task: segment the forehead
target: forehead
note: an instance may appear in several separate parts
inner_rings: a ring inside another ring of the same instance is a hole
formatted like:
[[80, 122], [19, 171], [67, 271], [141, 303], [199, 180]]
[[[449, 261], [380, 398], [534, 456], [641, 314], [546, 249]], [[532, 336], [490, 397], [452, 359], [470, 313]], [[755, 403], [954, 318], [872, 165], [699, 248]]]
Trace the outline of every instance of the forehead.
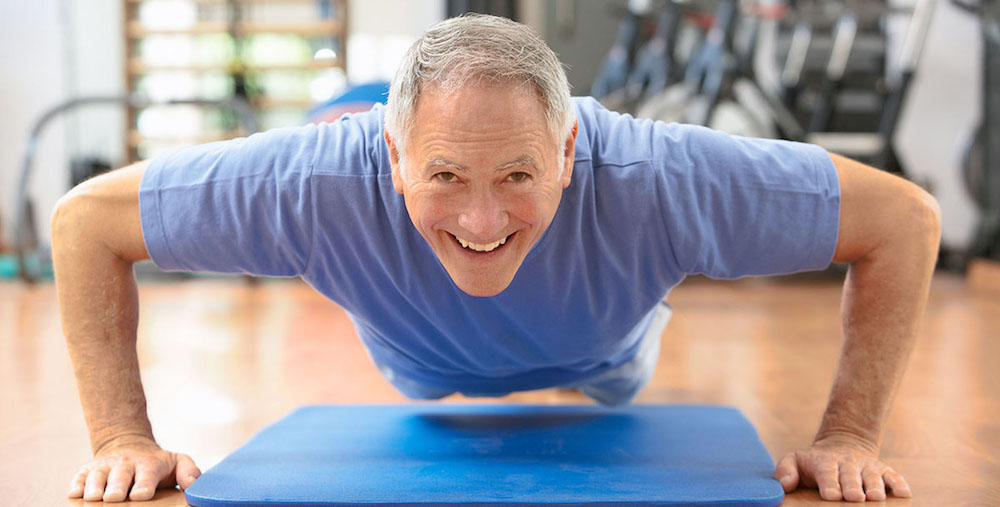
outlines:
[[414, 112], [412, 138], [418, 145], [436, 141], [462, 143], [501, 143], [505, 141], [520, 143], [532, 140], [542, 143], [552, 142], [546, 119], [544, 106], [536, 90], [531, 85], [487, 84], [480, 83], [451, 88], [432, 87], [421, 94]]

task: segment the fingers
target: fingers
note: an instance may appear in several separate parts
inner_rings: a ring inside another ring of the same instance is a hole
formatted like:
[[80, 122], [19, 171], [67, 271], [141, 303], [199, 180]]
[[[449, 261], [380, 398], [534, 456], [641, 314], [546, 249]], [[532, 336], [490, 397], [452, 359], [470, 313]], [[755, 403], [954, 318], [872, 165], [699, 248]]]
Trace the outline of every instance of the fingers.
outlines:
[[912, 494], [910, 489], [907, 483], [901, 474], [888, 467], [882, 475], [882, 477], [885, 483], [891, 490], [894, 496], [901, 497], [910, 497]]
[[102, 500], [107, 480], [109, 470], [107, 466], [103, 466], [92, 470], [87, 475], [83, 499], [86, 501], [98, 501]]
[[908, 497], [912, 495], [909, 486], [901, 475], [880, 461], [868, 451], [862, 452], [852, 448], [838, 449], [828, 444], [816, 445], [807, 450], [791, 453], [780, 460], [775, 470], [774, 477], [781, 482], [786, 493], [800, 487], [816, 487], [819, 491], [821, 498], [828, 501], [838, 501], [843, 500], [851, 502], [884, 501], [887, 496], [887, 490], [891, 489], [893, 495], [899, 497]]
[[68, 498], [82, 498], [84, 493], [85, 483], [89, 470], [85, 469], [81, 469], [73, 478], [71, 481], [68, 493]]
[[865, 502], [866, 496], [862, 486], [861, 475], [855, 464], [850, 462], [841, 462], [839, 465], [839, 473], [840, 489], [844, 500], [852, 502]]
[[886, 499], [885, 486], [882, 478], [882, 474], [876, 469], [868, 465], [861, 473], [867, 500], [876, 501], [882, 501]]
[[828, 460], [816, 466], [814, 477], [822, 499], [833, 501], [840, 501], [842, 496], [838, 466], [836, 461]]
[[114, 466], [109, 475], [103, 498], [104, 502], [121, 502], [126, 498], [134, 476], [134, 467], [128, 463], [123, 463]]
[[199, 477], [201, 473], [198, 467], [188, 455], [184, 454], [177, 454], [176, 476], [176, 480], [181, 489], [186, 489]]
[[785, 492], [789, 492], [793, 491], [798, 487], [799, 477], [798, 468], [794, 453], [789, 453], [781, 459], [776, 467], [774, 478], [780, 482]]
[[141, 463], [137, 466], [135, 476], [135, 483], [128, 498], [133, 501], [143, 501], [150, 500], [154, 495], [161, 476], [157, 465], [146, 463]]
[[[911, 493], [908, 485], [901, 475], [893, 470], [879, 463], [867, 464], [860, 473], [853, 462], [841, 462], [838, 467], [838, 473], [839, 489], [843, 500], [854, 502], [875, 501], [884, 501], [886, 497], [886, 486], [892, 489], [894, 496], [909, 497]], [[828, 487], [823, 483], [819, 483], [821, 497], [826, 500], [840, 500], [833, 491], [824, 491]]]

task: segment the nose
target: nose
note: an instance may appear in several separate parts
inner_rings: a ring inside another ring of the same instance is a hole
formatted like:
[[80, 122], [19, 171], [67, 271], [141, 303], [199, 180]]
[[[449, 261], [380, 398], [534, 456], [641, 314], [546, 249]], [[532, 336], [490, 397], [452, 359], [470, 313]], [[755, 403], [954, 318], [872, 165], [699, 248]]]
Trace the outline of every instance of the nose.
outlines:
[[489, 241], [496, 240], [498, 235], [506, 228], [509, 222], [509, 217], [500, 199], [490, 190], [486, 189], [475, 192], [471, 194], [458, 218], [459, 226], [478, 237], [469, 240]]

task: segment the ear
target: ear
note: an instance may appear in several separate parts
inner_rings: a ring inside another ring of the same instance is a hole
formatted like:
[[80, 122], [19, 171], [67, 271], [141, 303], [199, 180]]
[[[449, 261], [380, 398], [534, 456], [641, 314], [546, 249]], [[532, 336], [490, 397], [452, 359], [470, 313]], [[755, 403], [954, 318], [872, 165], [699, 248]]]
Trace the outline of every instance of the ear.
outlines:
[[564, 148], [562, 156], [564, 157], [564, 167], [561, 180], [562, 188], [566, 188], [570, 185], [573, 169], [573, 164], [575, 157], [575, 143], [578, 132], [578, 124], [575, 122], [570, 132], [567, 136], [564, 142]]
[[396, 145], [389, 135], [387, 131], [384, 131], [383, 137], [387, 145], [391, 167], [391, 177], [394, 189], [399, 194], [403, 194], [403, 181], [401, 172], [399, 152]]

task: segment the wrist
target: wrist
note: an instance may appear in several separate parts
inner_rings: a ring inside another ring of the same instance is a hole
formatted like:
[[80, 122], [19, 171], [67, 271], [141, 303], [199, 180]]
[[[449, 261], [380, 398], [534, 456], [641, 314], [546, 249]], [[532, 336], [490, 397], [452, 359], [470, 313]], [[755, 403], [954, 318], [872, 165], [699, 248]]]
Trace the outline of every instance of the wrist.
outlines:
[[846, 446], [856, 448], [877, 456], [879, 448], [879, 442], [875, 439], [866, 436], [854, 431], [841, 429], [821, 429], [814, 438], [813, 446], [834, 446], [841, 447]]
[[99, 442], [95, 441], [92, 446], [94, 456], [108, 453], [123, 447], [147, 447], [160, 448], [151, 433], [139, 432], [132, 432], [130, 433], [120, 433], [112, 437], [103, 440]]
[[[832, 395], [813, 443], [825, 441], [847, 444], [876, 453], [881, 439], [882, 418], [877, 411], [871, 411], [859, 410], [864, 404], [857, 399], [852, 399], [846, 396], [836, 396]], [[833, 391], [837, 392], [837, 385]]]
[[[89, 431], [92, 451], [95, 455], [109, 446], [119, 443], [130, 443], [155, 442], [150, 422], [146, 413], [146, 405], [140, 386], [139, 390], [131, 390], [124, 395], [117, 393], [104, 394], [88, 391], [88, 400], [100, 395], [118, 400], [112, 405], [99, 406], [86, 410], [95, 403], [84, 403], [86, 424]], [[133, 394], [139, 392], [138, 396]]]

